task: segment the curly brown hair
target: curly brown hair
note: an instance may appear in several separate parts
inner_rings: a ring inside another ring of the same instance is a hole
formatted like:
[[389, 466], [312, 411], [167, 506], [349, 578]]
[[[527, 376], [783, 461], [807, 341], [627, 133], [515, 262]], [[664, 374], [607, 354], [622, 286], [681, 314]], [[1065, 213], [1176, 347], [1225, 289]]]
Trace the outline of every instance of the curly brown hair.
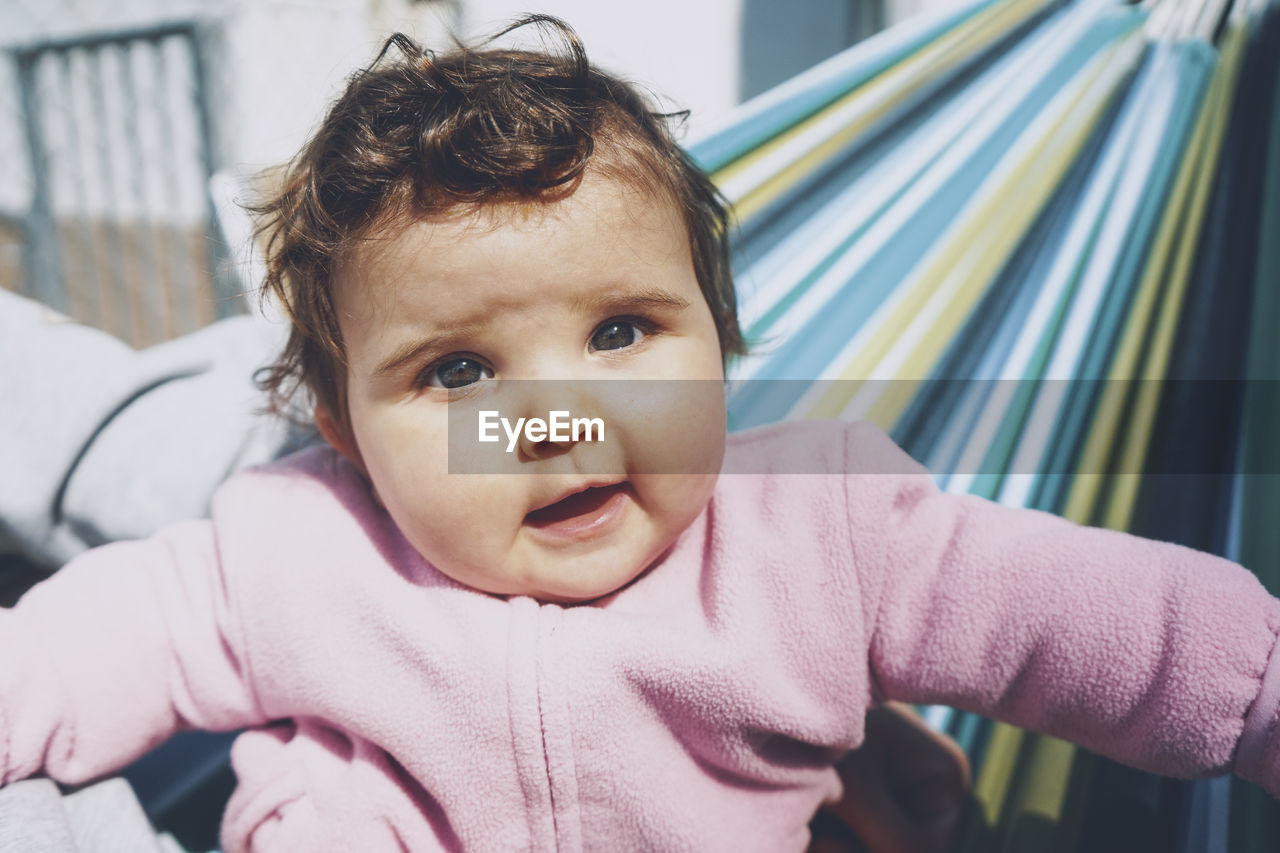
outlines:
[[[564, 21], [541, 15], [522, 18], [476, 48], [461, 45], [439, 56], [399, 34], [389, 38], [371, 66], [355, 74], [316, 132], [286, 170], [278, 192], [255, 208], [268, 259], [263, 293], [276, 296], [291, 320], [291, 334], [281, 355], [259, 378], [275, 411], [285, 411], [300, 386], [310, 392], [314, 403], [336, 414], [345, 413], [343, 342], [333, 299], [333, 274], [343, 254], [369, 235], [464, 206], [552, 200], [571, 193], [587, 167], [670, 198], [682, 212], [698, 282], [715, 321], [724, 358], [744, 352], [729, 261], [727, 204], [712, 183], [675, 141], [669, 122], [680, 115], [657, 112], [636, 88], [591, 66], [579, 38]], [[514, 30], [531, 24], [561, 43], [563, 50], [542, 52], [484, 47]]]

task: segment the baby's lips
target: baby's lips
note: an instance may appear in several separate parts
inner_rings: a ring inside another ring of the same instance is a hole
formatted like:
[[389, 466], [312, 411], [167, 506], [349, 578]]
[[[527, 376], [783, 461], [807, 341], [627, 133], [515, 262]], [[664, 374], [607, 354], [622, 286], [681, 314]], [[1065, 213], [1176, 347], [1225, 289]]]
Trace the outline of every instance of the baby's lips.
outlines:
[[574, 494], [549, 506], [534, 511], [526, 517], [527, 523], [537, 526], [551, 525], [577, 518], [587, 517], [599, 512], [624, 486], [610, 486], [608, 487], [594, 487]]
[[539, 504], [526, 515], [526, 522], [536, 525], [548, 524], [595, 511], [620, 490], [627, 488], [625, 481], [589, 483], [561, 491], [554, 499]]

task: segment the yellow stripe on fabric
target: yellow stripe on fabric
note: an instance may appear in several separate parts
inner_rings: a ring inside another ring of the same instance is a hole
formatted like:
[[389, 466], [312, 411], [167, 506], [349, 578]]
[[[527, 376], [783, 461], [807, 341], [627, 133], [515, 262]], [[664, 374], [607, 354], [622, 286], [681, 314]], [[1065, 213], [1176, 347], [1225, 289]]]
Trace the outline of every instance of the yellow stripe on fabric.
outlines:
[[[823, 165], [855, 138], [865, 132], [906, 98], [1010, 32], [1046, 5], [1045, 0], [1009, 0], [986, 10], [803, 121], [712, 175], [713, 181], [725, 191], [739, 221], [745, 221]], [[735, 179], [836, 113], [860, 103], [868, 105], [862, 114], [801, 154], [787, 158], [780, 170], [740, 195], [731, 186]]]
[[[1210, 116], [1217, 111], [1216, 105], [1207, 100], [1202, 107], [1189, 148], [1177, 175], [1174, 187], [1158, 228], [1145, 269], [1099, 398], [1079, 459], [1079, 469], [1088, 473], [1074, 478], [1062, 515], [1074, 521], [1087, 524], [1110, 478], [1103, 474], [1108, 460], [1116, 448], [1126, 407], [1134, 392], [1141, 358], [1158, 298], [1163, 293], [1174, 237], [1181, 234], [1187, 211], [1187, 201], [1200, 161]], [[1137, 443], [1134, 436], [1128, 436], [1122, 442], [1130, 448]], [[1149, 436], [1140, 439], [1144, 453]], [[1120, 468], [1123, 473], [1137, 473], [1136, 469]], [[1172, 293], [1163, 301], [1167, 310]]]
[[[1138, 365], [1160, 291], [1168, 290], [1141, 374], [1143, 380], [1156, 380], [1164, 377], [1189, 278], [1190, 269], [1225, 129], [1229, 103], [1243, 51], [1243, 32], [1230, 32], [1224, 45], [1222, 59], [1209, 88], [1164, 218], [1161, 222], [1144, 275], [1104, 391], [1105, 412], [1092, 422], [1082, 466], [1103, 463], [1115, 435], [1122, 435], [1122, 471], [1136, 473], [1115, 480], [1103, 514], [1105, 524], [1121, 530], [1129, 526], [1138, 484], [1137, 467], [1143, 462], [1149, 444], [1158, 400], [1159, 383], [1144, 381], [1138, 387], [1139, 408], [1145, 412], [1141, 424], [1121, 430], [1119, 423], [1131, 378], [1139, 378]], [[1012, 819], [1014, 826], [1024, 814], [1034, 823], [1061, 823], [1066, 806], [1076, 748], [1072, 744], [1038, 735], [1045, 743], [1037, 741]], [[1100, 501], [1098, 487], [1103, 477], [1076, 475], [1064, 515], [1080, 523], [1087, 522]], [[1016, 843], [1009, 847], [1011, 853], [1024, 849]], [[1172, 267], [1167, 288], [1161, 286]]]
[[[1242, 63], [1247, 35], [1243, 26], [1233, 25], [1224, 38], [1220, 64], [1207, 96], [1217, 107], [1186, 223], [1179, 239], [1166, 304], [1159, 318], [1141, 375], [1143, 379], [1126, 432], [1147, 437], [1140, 444], [1132, 436], [1125, 442], [1118, 460], [1121, 470], [1137, 470], [1144, 460], [1156, 417], [1162, 388], [1185, 298], [1213, 183], [1216, 176], [1230, 111], [1230, 106]], [[1123, 529], [1129, 526], [1137, 493], [1138, 481], [1137, 477], [1125, 477], [1118, 481], [1101, 520], [1102, 525]], [[1221, 77], [1221, 87], [1214, 90]]]
[[1060, 824], [1071, 783], [1071, 776], [1077, 749], [1068, 742], [1046, 735], [1032, 734], [1024, 749], [1019, 775], [1020, 782], [1010, 799], [1008, 810], [1009, 842], [1004, 849], [1010, 853], [1025, 850], [1040, 853], [1051, 836], [1056, 836], [1056, 825]]
[[[1244, 30], [1235, 26], [1226, 34], [1218, 63], [1152, 247], [1151, 254], [1083, 449], [1080, 468], [1100, 473], [1114, 450], [1119, 476], [1109, 477], [1099, 474], [1077, 477], [1071, 487], [1063, 515], [1082, 524], [1093, 520], [1095, 508], [1102, 504], [1097, 517], [1102, 526], [1123, 530], [1129, 527], [1140, 481], [1139, 473], [1147, 453], [1174, 337], [1181, 316], [1192, 265], [1225, 132], [1231, 98], [1243, 54]], [[1121, 425], [1130, 397], [1133, 401], [1128, 423]], [[1156, 316], [1153, 332], [1150, 318]]]
[[973, 787], [973, 794], [980, 812], [981, 819], [990, 827], [997, 824], [1010, 788], [1019, 751], [1026, 734], [1023, 730], [1005, 723], [995, 723], [991, 732], [980, 771]]
[[[1013, 166], [998, 167], [963, 213], [904, 290], [904, 294], [877, 325], [837, 375], [840, 380], [855, 380], [872, 376], [891, 349], [905, 342], [913, 348], [902, 364], [877, 379], [928, 377], [958, 331], [1074, 162], [1124, 76], [1138, 59], [1141, 35], [1135, 32], [1093, 60], [1041, 113], [1053, 118], [1048, 127], [1038, 118], [1012, 148]], [[831, 383], [813, 407], [812, 417], [836, 417], [847, 410], [856, 382]], [[890, 429], [910, 402], [908, 394], [879, 395], [864, 416]], [[910, 390], [910, 383], [873, 383], [867, 387], [871, 395], [887, 387]]]
[[[1140, 398], [1155, 389], [1156, 397], [1146, 402], [1149, 418], [1142, 426], [1119, 429], [1130, 378], [1138, 378], [1138, 364], [1161, 289], [1168, 290], [1157, 325], [1164, 331], [1153, 338], [1140, 378], [1163, 379], [1182, 306], [1193, 256], [1226, 123], [1227, 110], [1244, 41], [1237, 32], [1227, 46], [1209, 89], [1157, 235], [1104, 392], [1108, 413], [1093, 420], [1085, 449], [1094, 456], [1081, 458], [1082, 469], [1100, 471], [1116, 435], [1123, 435], [1123, 471], [1137, 472], [1149, 445], [1160, 385], [1146, 381], [1137, 386]], [[1077, 749], [1072, 744], [1038, 735], [1031, 762], [1021, 789], [1023, 793], [1010, 818], [1015, 825], [1024, 814], [1034, 822], [1062, 823]], [[1088, 522], [1101, 500], [1098, 487], [1103, 478], [1095, 475], [1075, 476], [1064, 516], [1080, 523]], [[1129, 527], [1138, 481], [1136, 474], [1116, 480], [1103, 515], [1116, 530]], [[1169, 287], [1161, 288], [1175, 244], [1178, 248]], [[1010, 853], [1024, 848], [1013, 843]], [[1088, 468], [1090, 457], [1098, 467]]]
[[[916, 332], [921, 344], [896, 372], [897, 377], [928, 375], [961, 324], [1019, 243], [1023, 231], [1050, 197], [1080, 152], [1118, 85], [1138, 57], [1139, 34], [1135, 34], [1101, 55], [1075, 78], [1070, 88], [1045, 109], [1059, 112], [1047, 130], [1037, 121], [1032, 128], [1042, 135], [1012, 169], [960, 217], [965, 224], [953, 230], [948, 243], [911, 286], [917, 298], [904, 300], [889, 321], [878, 328], [868, 359], [855, 359], [842, 372], [842, 378], [851, 379], [870, 369], [918, 316], [931, 286], [936, 295], [940, 282], [949, 277], [961, 283], [954, 297]], [[988, 825], [997, 823], [1003, 815], [1033, 813], [1056, 821], [1061, 818], [1075, 755], [1072, 745], [1039, 735], [1028, 740], [1030, 776], [1009, 808], [1006, 803], [1025, 735], [1019, 729], [999, 724], [993, 732], [974, 791]], [[911, 383], [890, 383], [902, 393], [881, 397], [869, 418], [889, 428], [909, 402]], [[819, 402], [843, 410], [837, 394]], [[1007, 228], [1009, 222], [1020, 223], [1021, 228]]]

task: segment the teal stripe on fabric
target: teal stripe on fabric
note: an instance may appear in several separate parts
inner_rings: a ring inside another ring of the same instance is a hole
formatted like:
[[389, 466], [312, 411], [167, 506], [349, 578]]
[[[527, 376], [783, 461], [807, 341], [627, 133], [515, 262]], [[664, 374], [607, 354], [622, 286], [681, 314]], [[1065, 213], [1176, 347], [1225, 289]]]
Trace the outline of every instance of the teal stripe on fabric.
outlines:
[[[1138, 10], [1094, 5], [1077, 7], [1045, 23], [1035, 39], [1030, 39], [1022, 49], [1009, 51], [908, 135], [896, 138], [896, 149], [881, 145], [869, 154], [882, 158], [873, 166], [863, 164], [853, 181], [838, 174], [820, 176], [822, 182], [848, 183], [848, 188], [821, 208], [810, 212], [808, 221], [794, 221], [791, 234], [760, 259], [740, 271], [741, 319], [749, 340], [766, 339], [777, 322], [811, 286], [847, 255], [856, 242], [951, 148], [967, 128], [980, 121], [985, 112], [998, 108], [1004, 94], [1025, 72], [1022, 65], [1043, 53], [1071, 27], [1088, 26], [1091, 17], [1095, 31], [1090, 36], [1105, 45], [1131, 31], [1146, 18]], [[824, 253], [820, 259], [812, 259], [817, 250]]]
[[[1145, 136], [1157, 143], [1148, 164], [1130, 159], [1124, 181], [1102, 227], [1104, 237], [1112, 237], [1092, 258], [1081, 288], [1089, 288], [1088, 278], [1101, 279], [1093, 289], [1099, 300], [1084, 308], [1093, 320], [1072, 356], [1051, 366], [1051, 374], [1086, 379], [1105, 379], [1149, 249], [1196, 118], [1216, 59], [1216, 51], [1203, 44], [1168, 45], [1169, 56], [1157, 56], [1159, 83], [1172, 91], [1149, 111]], [[1093, 417], [1101, 382], [1075, 382], [1062, 402], [1048, 461], [1051, 470], [1068, 471]], [[1040, 508], [1058, 508], [1065, 496], [1066, 478], [1045, 479], [1031, 503]], [[1149, 151], [1145, 145], [1138, 152]]]
[[[1018, 335], [1021, 355], [1008, 350], [992, 352], [986, 373], [976, 375], [1009, 379], [1034, 379], [1042, 377], [1044, 363], [1073, 293], [1082, 255], [1086, 255], [1096, 233], [1098, 220], [1108, 204], [1132, 137], [1142, 122], [1139, 99], [1128, 97], [1106, 140], [1106, 148], [1102, 155], [1092, 154], [1100, 162], [1088, 178], [1088, 187], [1070, 215], [1070, 230], [1052, 249], [1052, 258], [1040, 261], [1036, 278], [1028, 279], [1036, 294], [1032, 317], [1008, 325]], [[985, 416], [999, 417], [1004, 408], [1004, 422], [988, 446], [951, 450], [951, 466], [966, 451], [980, 453], [982, 461], [978, 469], [984, 471], [1003, 471], [1009, 462], [1016, 439], [1021, 434], [1034, 386], [1024, 383], [1015, 388], [1016, 393], [997, 407], [986, 399], [978, 410]], [[986, 497], [995, 497], [1000, 485], [1000, 474], [978, 475], [963, 491], [971, 491]], [[977, 433], [963, 433], [966, 443], [988, 441]], [[975, 385], [971, 391], [978, 393], [990, 390]]]
[[961, 712], [955, 720], [950, 734], [967, 753], [974, 753], [979, 737], [979, 731], [982, 726], [983, 718], [974, 714]]
[[1055, 195], [965, 327], [958, 334], [932, 377], [947, 398], [921, 395], [908, 410], [892, 437], [934, 472], [957, 472], [965, 446], [974, 434], [980, 418], [997, 404], [991, 398], [997, 387], [992, 381], [946, 381], [967, 379], [992, 380], [999, 378], [1019, 337], [1026, 331], [1042, 288], [1079, 212], [1088, 183], [1096, 172], [1098, 160], [1112, 132], [1121, 101], [1118, 97], [1111, 114], [1103, 119]]
[[[1115, 237], [1092, 258], [1085, 278], [1101, 278], [1093, 320], [1074, 360], [1066, 361], [1065, 375], [1086, 379], [1105, 379], [1150, 246], [1216, 62], [1217, 52], [1201, 42], [1156, 46], [1168, 56], [1156, 56], [1159, 83], [1173, 91], [1149, 114], [1150, 122], [1144, 128], [1144, 135], [1158, 142], [1149, 162], [1129, 161], [1124, 183], [1103, 225], [1104, 237]], [[1101, 382], [1072, 382], [1056, 421], [1058, 427], [1050, 444], [1049, 468], [1055, 471], [1069, 470], [1092, 420]], [[1066, 478], [1046, 478], [1030, 503], [1038, 508], [1053, 510], [1059, 508], [1070, 480]]]
[[[1246, 398], [1245, 431], [1243, 442], [1243, 466], [1246, 471], [1280, 471], [1280, 407], [1274, 383], [1280, 383], [1280, 256], [1280, 80], [1280, 63], [1273, 62], [1271, 69], [1273, 95], [1270, 106], [1270, 124], [1267, 136], [1267, 159], [1262, 181], [1262, 207], [1258, 225], [1259, 244], [1254, 279], [1255, 299], [1250, 336], [1247, 377], [1254, 381]], [[1242, 487], [1241, 525], [1243, 532], [1240, 561], [1252, 568], [1273, 595], [1280, 595], [1280, 525], [1275, 524], [1280, 511], [1280, 474], [1256, 474], [1245, 477]], [[1272, 19], [1280, 18], [1280, 11]]]
[[[1098, 292], [1089, 293], [1084, 286], [1091, 270], [1099, 269], [1100, 243], [1106, 243], [1106, 221], [1119, 222], [1117, 199], [1126, 177], [1132, 151], [1147, 128], [1147, 139], [1159, 138], [1150, 132], [1152, 90], [1163, 86], [1159, 63], [1149, 61], [1133, 91], [1125, 119], [1115, 137], [1084, 215], [1078, 221], [1081, 227], [1055, 266], [1055, 279], [1062, 282], [1057, 300], [1045, 329], [1028, 328], [1027, 333], [1036, 343], [1020, 379], [1073, 379], [1084, 337], [1070, 334], [1073, 322], [1078, 327], [1096, 315]], [[1046, 460], [1029, 459], [1022, 441], [1028, 423], [1041, 424], [1054, 423], [1062, 404], [1060, 398], [1047, 396], [1061, 387], [1049, 384], [1036, 389], [1029, 385], [1026, 392], [1018, 397], [992, 450], [986, 470], [995, 470], [995, 458], [1009, 462], [1018, 459], [1017, 470], [1044, 469]], [[1011, 501], [1020, 505], [1028, 501], [1027, 497]]]
[[[1033, 314], [1019, 331], [1019, 340], [1001, 361], [997, 376], [1007, 380], [1034, 380], [1044, 378], [1049, 357], [1076, 293], [1081, 271], [1096, 239], [1100, 220], [1110, 203], [1132, 140], [1143, 120], [1140, 82], [1135, 82], [1125, 100], [1072, 219], [1071, 228], [1048, 264], [1048, 274], [1042, 279]], [[1023, 381], [1014, 397], [1008, 401], [999, 430], [985, 453], [981, 470], [988, 473], [977, 478], [972, 488], [974, 493], [993, 498], [1000, 492], [1000, 474], [1012, 461], [1018, 436], [1022, 433], [1034, 396], [1034, 386]], [[1139, 80], [1149, 79], [1149, 63], [1144, 65]]]
[[[1149, 147], [1158, 145], [1159, 135], [1152, 129], [1159, 116], [1151, 112], [1163, 92], [1167, 100], [1173, 92], [1162, 74], [1169, 65], [1158, 53], [1148, 57], [1122, 109], [1122, 114], [1076, 221], [1076, 226], [1059, 254], [1043, 295], [1054, 302], [1043, 328], [1031, 324], [1025, 331], [1020, 355], [1009, 364], [1003, 377], [1011, 379], [1078, 379], [1077, 369], [1085, 337], [1082, 331], [1093, 321], [1100, 297], [1101, 274], [1121, 233], [1107, 233], [1106, 223], [1111, 220], [1113, 231], [1125, 227], [1117, 200], [1122, 188], [1140, 176], [1129, 172], [1133, 149], [1145, 138]], [[1039, 385], [1023, 383], [1006, 411], [996, 440], [991, 443], [982, 471], [999, 471], [1010, 465], [1020, 471], [1067, 470], [1060, 465], [1051, 469], [1042, 457], [1043, 443], [1028, 444], [1028, 424], [1043, 425], [1056, 423], [1062, 409], [1061, 384]], [[1024, 480], [999, 486], [1000, 501], [1020, 506], [1031, 502], [1031, 486]], [[1042, 488], [1040, 480], [1035, 480], [1035, 488]]]
[[[939, 164], [934, 165], [933, 175], [938, 187], [911, 218], [911, 226], [891, 234], [882, 247], [846, 280], [843, 287], [821, 312], [781, 346], [753, 375], [763, 379], [808, 379], [820, 374], [854, 333], [937, 240], [1043, 107], [1105, 46], [1131, 30], [1135, 19], [1124, 12], [1104, 16], [1095, 22], [1057, 58], [1036, 70], [1027, 97], [1014, 105], [1006, 105], [1006, 115], [991, 128], [980, 128], [966, 135], [964, 142], [972, 146], [972, 154], [945, 174]], [[788, 383], [785, 388], [771, 388], [765, 400], [752, 400], [749, 394], [737, 397], [732, 402], [733, 423], [740, 428], [778, 419], [781, 395], [791, 394], [797, 401], [803, 390], [801, 383]], [[1052, 28], [1041, 35], [1051, 40], [1060, 30]], [[1038, 42], [1029, 43], [1030, 50], [1040, 50]]]
[[998, 1], [994, 0], [969, 0], [964, 3], [910, 20], [867, 39], [788, 82], [743, 104], [726, 118], [727, 126], [690, 145], [689, 152], [698, 166], [709, 173], [718, 170], [862, 84]]
[[1114, 296], [1132, 292], [1147, 258], [1154, 235], [1200, 111], [1206, 89], [1217, 63], [1217, 51], [1202, 42], [1173, 44], [1170, 48], [1175, 71], [1169, 76], [1178, 89], [1173, 96], [1172, 112], [1160, 136], [1161, 144], [1136, 196], [1137, 208], [1128, 218], [1130, 225], [1117, 257], [1109, 266], [1109, 283], [1104, 287], [1108, 299], [1089, 336], [1094, 345], [1087, 349], [1078, 376], [1100, 378], [1105, 377], [1112, 347], [1099, 345], [1104, 341], [1114, 343], [1129, 301]]

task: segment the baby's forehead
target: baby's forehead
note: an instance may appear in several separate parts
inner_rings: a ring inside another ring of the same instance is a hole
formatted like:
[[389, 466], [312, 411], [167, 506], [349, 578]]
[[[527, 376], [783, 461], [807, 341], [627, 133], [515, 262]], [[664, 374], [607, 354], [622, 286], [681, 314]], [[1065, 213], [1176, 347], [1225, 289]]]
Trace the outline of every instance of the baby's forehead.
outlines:
[[395, 313], [407, 298], [442, 297], [441, 308], [483, 304], [513, 298], [516, 290], [546, 298], [576, 289], [632, 288], [656, 275], [674, 275], [690, 283], [694, 297], [700, 299], [688, 232], [678, 206], [665, 194], [599, 173], [590, 173], [554, 198], [506, 199], [457, 205], [391, 222], [365, 236], [334, 271], [333, 287], [339, 316], [368, 312]]
[[485, 241], [511, 233], [538, 231], [549, 234], [569, 230], [583, 231], [584, 224], [600, 241], [626, 241], [629, 236], [657, 228], [677, 230], [687, 239], [682, 209], [671, 192], [630, 175], [591, 170], [581, 179], [533, 198], [504, 195], [423, 210], [410, 207], [400, 211], [389, 211], [346, 245], [335, 266], [340, 278], [349, 278], [354, 271], [380, 273], [379, 266], [404, 260], [404, 250], [427, 252], [459, 239]]
[[500, 196], [477, 202], [461, 204], [418, 217], [429, 224], [439, 224], [451, 229], [474, 229], [481, 232], [545, 224], [555, 228], [557, 222], [565, 226], [569, 217], [587, 215], [610, 217], [615, 227], [643, 228], [653, 211], [683, 222], [680, 205], [672, 192], [661, 186], [630, 173], [593, 168], [580, 178], [561, 187], [543, 191], [534, 197]]

